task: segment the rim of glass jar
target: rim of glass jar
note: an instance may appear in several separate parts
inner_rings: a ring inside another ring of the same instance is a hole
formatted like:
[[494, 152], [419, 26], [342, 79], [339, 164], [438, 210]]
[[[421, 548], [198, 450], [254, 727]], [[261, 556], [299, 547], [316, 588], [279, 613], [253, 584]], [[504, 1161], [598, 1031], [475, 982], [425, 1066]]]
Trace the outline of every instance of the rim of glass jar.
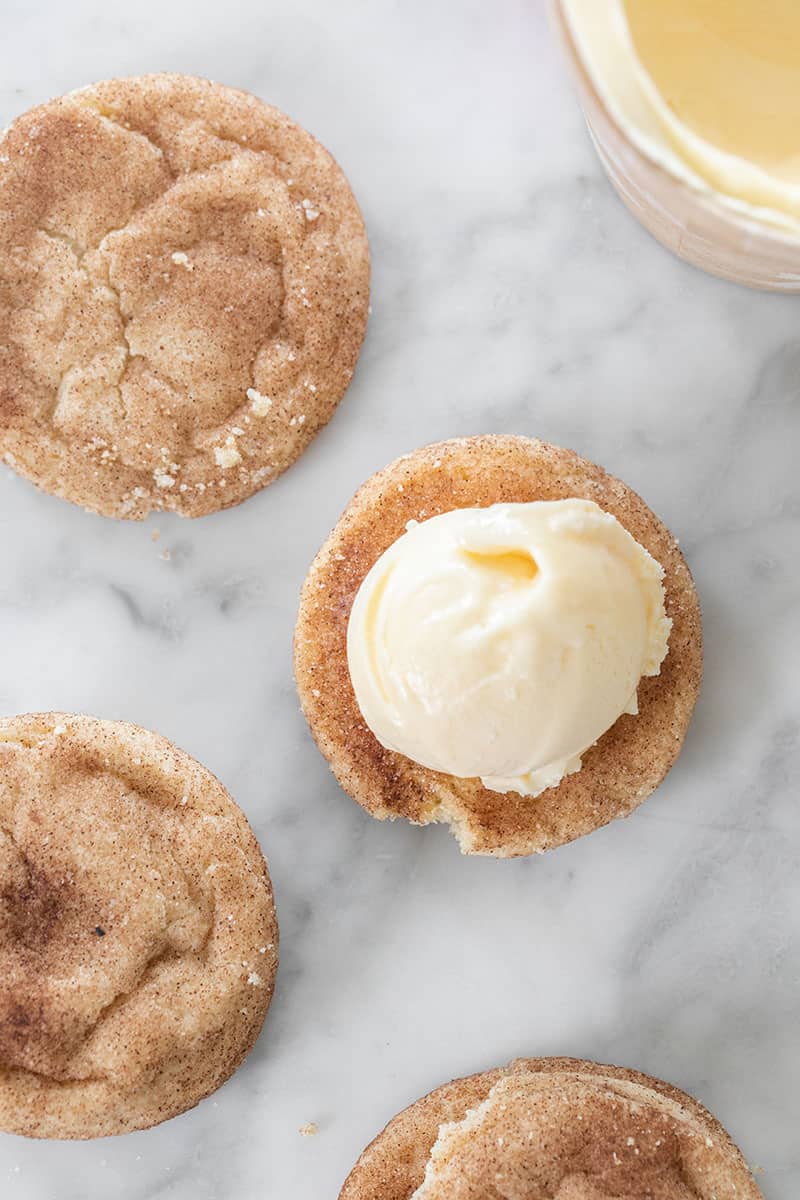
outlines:
[[577, 49], [561, 0], [550, 0], [551, 18], [566, 54], [591, 139], [609, 180], [630, 212], [653, 237], [680, 258], [708, 273], [753, 288], [789, 293], [800, 293], [800, 240], [743, 213], [738, 213], [715, 200], [713, 193], [702, 192], [676, 177], [648, 157], [628, 137], [602, 99]]

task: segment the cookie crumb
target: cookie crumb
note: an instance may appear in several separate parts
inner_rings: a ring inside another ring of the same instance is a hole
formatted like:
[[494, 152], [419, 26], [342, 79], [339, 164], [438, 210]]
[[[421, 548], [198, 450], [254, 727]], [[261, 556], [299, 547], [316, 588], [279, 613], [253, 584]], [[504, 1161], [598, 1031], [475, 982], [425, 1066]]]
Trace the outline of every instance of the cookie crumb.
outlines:
[[219, 446], [215, 447], [214, 452], [215, 460], [218, 465], [224, 469], [228, 469], [236, 465], [242, 461], [242, 457], [236, 445], [235, 438], [230, 434], [223, 446]]
[[316, 1136], [319, 1131], [318, 1125], [314, 1122], [309, 1122], [300, 1126], [298, 1130], [299, 1134], [304, 1137], [309, 1137]]
[[265, 416], [270, 410], [272, 406], [272, 399], [262, 394], [255, 387], [251, 387], [246, 390], [246, 395], [251, 404], [252, 412], [257, 416]]

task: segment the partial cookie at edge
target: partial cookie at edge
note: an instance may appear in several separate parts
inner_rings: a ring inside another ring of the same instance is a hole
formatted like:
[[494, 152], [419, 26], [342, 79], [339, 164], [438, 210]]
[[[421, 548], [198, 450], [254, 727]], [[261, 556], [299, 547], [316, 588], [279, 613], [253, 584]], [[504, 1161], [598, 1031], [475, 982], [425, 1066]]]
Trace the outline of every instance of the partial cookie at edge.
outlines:
[[423, 1182], [428, 1161], [442, 1125], [462, 1121], [485, 1101], [496, 1084], [511, 1074], [538, 1073], [552, 1076], [557, 1087], [559, 1078], [607, 1079], [612, 1088], [616, 1083], [634, 1090], [645, 1089], [681, 1108], [703, 1134], [712, 1140], [732, 1178], [741, 1188], [736, 1194], [747, 1200], [763, 1200], [738, 1149], [718, 1121], [697, 1101], [671, 1085], [633, 1070], [569, 1058], [517, 1059], [507, 1067], [456, 1080], [439, 1088], [409, 1106], [395, 1117], [364, 1151], [342, 1187], [339, 1200], [409, 1200]]
[[271, 999], [277, 963], [278, 932], [270, 881], [262, 853], [244, 816], [214, 775], [162, 737], [128, 724], [51, 712], [0, 720], [0, 1129], [35, 1137], [90, 1138], [145, 1128], [185, 1111], [221, 1085], [238, 1067], [257, 1038]]

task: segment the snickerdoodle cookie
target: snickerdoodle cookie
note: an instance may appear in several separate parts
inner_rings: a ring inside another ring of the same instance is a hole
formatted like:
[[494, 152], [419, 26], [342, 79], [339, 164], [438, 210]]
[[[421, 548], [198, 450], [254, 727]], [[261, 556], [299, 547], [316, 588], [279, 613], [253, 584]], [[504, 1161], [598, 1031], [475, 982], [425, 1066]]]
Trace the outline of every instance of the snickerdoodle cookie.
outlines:
[[340, 1193], [340, 1200], [482, 1200], [490, 1195], [501, 1200], [603, 1200], [613, 1197], [650, 1197], [654, 1200], [761, 1200], [761, 1195], [741, 1155], [721, 1125], [698, 1102], [669, 1084], [631, 1070], [571, 1059], [521, 1059], [505, 1068], [466, 1078], [440, 1088], [399, 1114], [363, 1153]]
[[[344, 789], [376, 818], [404, 817], [416, 823], [449, 822], [465, 852], [512, 856], [547, 850], [629, 813], [659, 785], [678, 755], [698, 693], [702, 667], [700, 610], [692, 579], [676, 541], [637, 495], [624, 484], [570, 451], [522, 437], [484, 436], [438, 443], [406, 456], [374, 475], [358, 492], [313, 562], [303, 589], [295, 637], [295, 670], [302, 708], [319, 746]], [[536, 761], [516, 761], [520, 745], [538, 750]]]
[[181, 1113], [215, 1090], [236, 1070], [256, 1040], [270, 1002], [277, 963], [278, 932], [269, 877], [261, 851], [242, 812], [211, 773], [159, 735], [126, 724], [52, 712], [0, 719], [0, 1129], [35, 1137], [90, 1138], [146, 1128]]
[[168, 74], [101, 82], [20, 115], [0, 139], [0, 458], [43, 489], [103, 515], [137, 519], [164, 508], [194, 518], [240, 502], [271, 482], [294, 461], [332, 414], [351, 379], [365, 331], [369, 288], [369, 252], [362, 218], [346, 179], [331, 155], [303, 128], [252, 95], [193, 77]]

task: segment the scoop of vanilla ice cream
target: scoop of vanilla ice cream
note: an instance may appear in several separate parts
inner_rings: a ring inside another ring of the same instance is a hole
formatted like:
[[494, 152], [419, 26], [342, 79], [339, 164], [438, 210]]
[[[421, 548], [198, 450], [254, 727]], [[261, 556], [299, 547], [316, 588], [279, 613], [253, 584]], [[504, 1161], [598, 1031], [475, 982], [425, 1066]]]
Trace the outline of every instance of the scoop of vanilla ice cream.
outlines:
[[663, 569], [614, 517], [586, 499], [499, 504], [483, 509], [460, 509], [409, 525], [407, 531], [384, 552], [361, 584], [350, 614], [347, 642], [349, 669], [358, 704], [365, 721], [381, 744], [431, 769], [459, 777], [479, 777], [487, 788], [536, 796], [581, 767], [581, 756], [624, 713], [637, 713], [637, 688], [642, 675], [656, 675], [666, 654], [671, 623], [664, 612]]

